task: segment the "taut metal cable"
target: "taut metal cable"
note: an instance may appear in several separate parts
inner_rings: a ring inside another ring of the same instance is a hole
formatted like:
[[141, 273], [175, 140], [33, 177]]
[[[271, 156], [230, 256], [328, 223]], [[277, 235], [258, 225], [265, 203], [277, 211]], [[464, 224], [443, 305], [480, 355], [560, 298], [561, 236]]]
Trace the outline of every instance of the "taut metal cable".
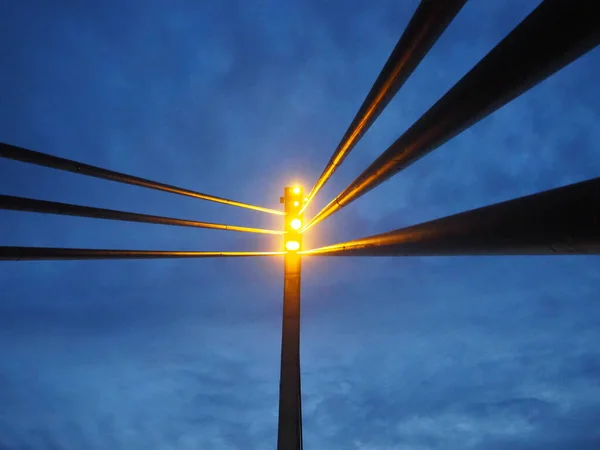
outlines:
[[600, 254], [600, 177], [582, 182], [487, 206], [386, 233], [306, 251], [301, 255], [344, 256], [442, 256], [465, 255], [531, 255]]
[[598, 0], [545, 0], [449, 91], [383, 153], [355, 180], [316, 215], [301, 231], [305, 231], [371, 190], [400, 171], [451, 139], [595, 47], [600, 43], [600, 17], [597, 12]]
[[146, 250], [119, 250], [97, 249], [69, 248], [28, 247], [0, 246], [0, 260], [11, 260], [15, 261], [28, 260], [88, 260], [111, 259], [156, 259], [179, 258], [206, 258], [229, 257], [249, 257], [280, 256], [285, 254], [282, 252], [227, 252], [205, 251], [168, 251]]
[[278, 215], [285, 215], [282, 211], [262, 207], [210, 195], [161, 183], [156, 182], [146, 179], [109, 170], [67, 159], [19, 147], [4, 143], [0, 143], [0, 157], [71, 172], [89, 176], [152, 189], [219, 203], [262, 212]]
[[283, 231], [272, 230], [230, 225], [196, 221], [150, 215], [106, 209], [48, 201], [5, 195], [0, 195], [0, 209], [32, 212], [48, 214], [54, 214], [124, 221], [168, 225], [224, 230], [253, 233], [277, 235], [282, 235]]
[[363, 136], [413, 72], [464, 5], [467, 0], [425, 0], [420, 3], [418, 7], [360, 108], [319, 178], [311, 190], [301, 211], [303, 212]]

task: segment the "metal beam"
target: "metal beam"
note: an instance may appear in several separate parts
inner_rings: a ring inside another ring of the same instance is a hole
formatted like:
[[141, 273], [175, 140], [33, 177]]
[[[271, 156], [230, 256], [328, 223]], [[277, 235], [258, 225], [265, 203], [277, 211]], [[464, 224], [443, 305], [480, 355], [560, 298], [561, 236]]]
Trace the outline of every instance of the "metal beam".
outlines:
[[305, 255], [344, 256], [445, 256], [468, 255], [579, 255], [600, 254], [600, 177], [590, 180], [476, 209], [390, 232], [307, 251], [301, 253]]
[[48, 214], [54, 214], [124, 221], [168, 225], [192, 227], [213, 229], [244, 232], [277, 235], [282, 235], [284, 231], [279, 231], [213, 223], [179, 219], [128, 212], [101, 208], [90, 207], [14, 196], [0, 195], [0, 209], [32, 212]]
[[309, 204], [337, 169], [385, 108], [413, 72], [464, 5], [467, 0], [425, 0], [420, 3], [360, 108], [319, 178], [310, 192], [302, 209], [303, 212]]
[[284, 258], [284, 289], [282, 335], [281, 367], [280, 378], [278, 439], [277, 450], [302, 450], [302, 425], [300, 363], [300, 297], [301, 275], [301, 257], [295, 253], [287, 253]]
[[[301, 279], [301, 258], [296, 251], [288, 251], [284, 257], [284, 282], [281, 359], [279, 403], [278, 440], [277, 450], [302, 450], [302, 423], [300, 365], [300, 301]], [[284, 201], [285, 210], [287, 214], [285, 226], [286, 231], [293, 231], [290, 227], [290, 217], [297, 215], [301, 206], [302, 190], [293, 195], [292, 188], [285, 188]], [[301, 243], [301, 235], [292, 237]], [[286, 235], [286, 241], [290, 237]]]
[[301, 231], [307, 230], [368, 192], [394, 175], [426, 155], [595, 47], [600, 43], [600, 16], [598, 12], [598, 0], [545, 0], [429, 110], [402, 135], [356, 179], [313, 218]]
[[271, 209], [231, 200], [224, 198], [185, 189], [118, 172], [113, 171], [71, 160], [11, 145], [4, 143], [0, 143], [0, 157], [71, 172], [93, 177], [147, 188], [214, 202], [277, 215], [283, 215], [283, 212]]
[[69, 248], [29, 247], [0, 246], [0, 260], [10, 260], [14, 261], [29, 260], [85, 260], [108, 259], [155, 259], [178, 258], [201, 258], [234, 257], [279, 256], [285, 254], [282, 252], [213, 252], [191, 251], [167, 251], [145, 250], [119, 250], [97, 249]]

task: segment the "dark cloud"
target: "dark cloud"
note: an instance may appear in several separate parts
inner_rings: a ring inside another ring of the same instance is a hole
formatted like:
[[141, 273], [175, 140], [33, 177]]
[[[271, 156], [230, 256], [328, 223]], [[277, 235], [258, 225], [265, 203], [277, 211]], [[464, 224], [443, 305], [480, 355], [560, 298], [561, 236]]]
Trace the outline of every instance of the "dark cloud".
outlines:
[[[415, 8], [418, 1], [193, 2], [139, 1], [78, 2], [25, 0], [0, 6], [0, 137], [2, 141], [221, 196], [277, 208], [282, 186], [293, 181], [309, 186], [324, 166]], [[597, 257], [514, 258], [307, 258], [304, 263], [302, 364], [305, 446], [338, 449], [440, 448], [549, 449], [598, 447], [597, 419], [600, 400], [598, 335], [600, 272]], [[282, 284], [280, 259], [259, 260], [34, 262], [2, 263], [0, 270], [0, 449], [24, 449], [274, 448], [276, 436]], [[598, 176], [599, 61], [597, 49], [564, 69], [330, 219], [306, 238], [310, 246], [381, 232], [592, 177]], [[339, 192], [540, 2], [469, 2], [316, 201], [319, 206]], [[221, 250], [278, 248], [280, 239], [223, 232], [40, 215], [0, 211], [0, 245]], [[200, 220], [278, 228], [280, 218], [0, 160], [0, 188], [3, 193]]]

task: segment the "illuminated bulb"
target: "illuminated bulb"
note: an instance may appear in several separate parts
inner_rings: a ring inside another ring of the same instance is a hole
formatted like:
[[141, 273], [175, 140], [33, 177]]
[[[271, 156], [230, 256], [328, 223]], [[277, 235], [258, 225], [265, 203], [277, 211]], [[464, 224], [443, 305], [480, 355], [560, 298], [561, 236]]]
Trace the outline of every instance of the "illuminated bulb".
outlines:
[[299, 187], [294, 187], [292, 190], [293, 194], [300, 194], [301, 190]]
[[286, 244], [286, 249], [289, 251], [297, 251], [300, 247], [300, 245], [298, 241], [287, 241]]
[[293, 204], [293, 206], [298, 207], [299, 206], [299, 202], [298, 201], [294, 201]]
[[300, 219], [296, 218], [292, 220], [291, 219], [290, 225], [292, 229], [296, 230], [300, 229], [302, 225], [302, 221]]

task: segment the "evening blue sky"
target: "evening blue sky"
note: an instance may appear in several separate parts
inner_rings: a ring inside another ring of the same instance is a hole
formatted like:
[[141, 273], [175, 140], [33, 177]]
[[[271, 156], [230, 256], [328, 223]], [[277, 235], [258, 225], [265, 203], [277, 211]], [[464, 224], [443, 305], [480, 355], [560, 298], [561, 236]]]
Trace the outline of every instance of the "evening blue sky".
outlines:
[[[176, 1], [158, 0], [55, 1], [5, 1], [0, 7], [0, 141], [223, 197], [278, 208], [284, 185], [298, 182], [309, 188], [325, 165], [416, 8], [417, 0]], [[600, 449], [600, 327], [600, 258], [562, 257], [359, 258], [306, 258], [303, 277], [302, 358], [305, 449]], [[275, 258], [251, 260], [0, 262], [0, 450], [157, 449], [275, 449], [276, 438], [283, 262]], [[377, 233], [600, 175], [600, 52], [595, 49], [309, 232], [309, 247]], [[470, 0], [368, 133], [317, 198], [309, 213], [326, 204], [540, 3], [536, 0]], [[280, 237], [0, 211], [0, 245], [186, 250], [279, 250]], [[0, 193], [189, 219], [280, 229], [282, 218], [0, 159]]]

